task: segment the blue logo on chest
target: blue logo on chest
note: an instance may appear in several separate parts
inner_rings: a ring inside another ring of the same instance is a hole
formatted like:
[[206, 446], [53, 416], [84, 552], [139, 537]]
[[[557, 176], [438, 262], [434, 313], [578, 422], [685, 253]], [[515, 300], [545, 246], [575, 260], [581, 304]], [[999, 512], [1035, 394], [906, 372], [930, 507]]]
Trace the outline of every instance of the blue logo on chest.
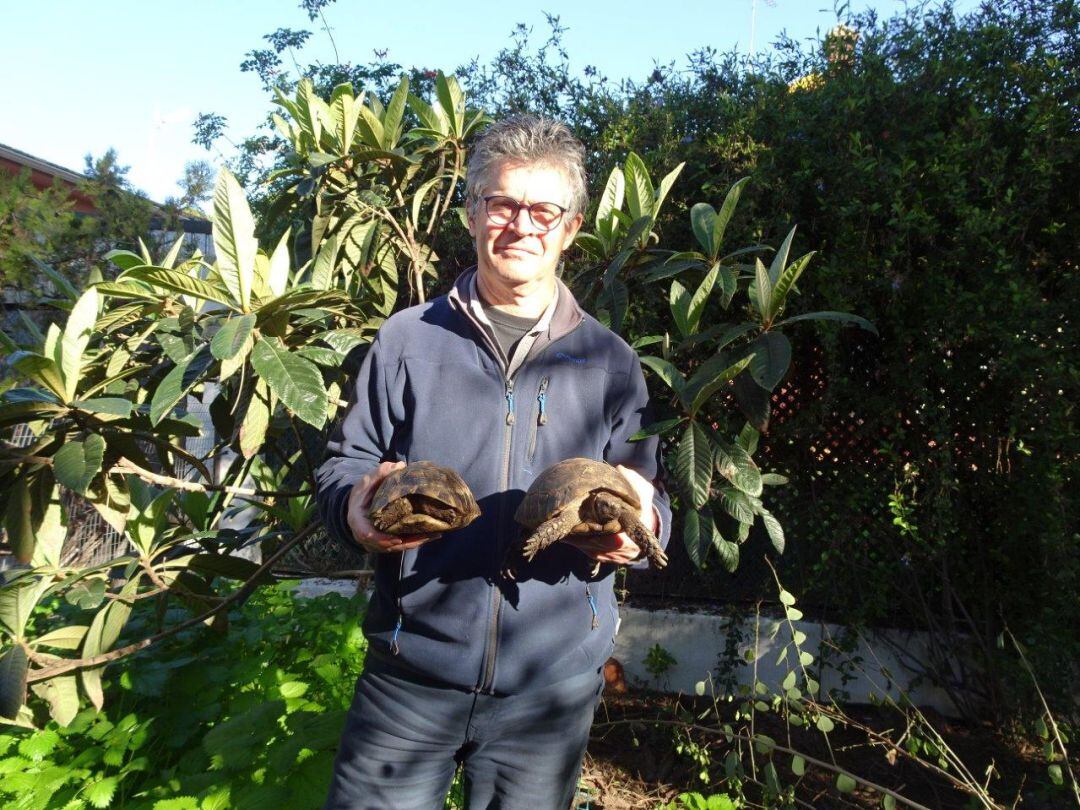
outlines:
[[565, 353], [560, 351], [555, 354], [555, 357], [558, 359], [563, 360], [577, 364], [581, 364], [586, 362], [585, 358], [574, 357]]

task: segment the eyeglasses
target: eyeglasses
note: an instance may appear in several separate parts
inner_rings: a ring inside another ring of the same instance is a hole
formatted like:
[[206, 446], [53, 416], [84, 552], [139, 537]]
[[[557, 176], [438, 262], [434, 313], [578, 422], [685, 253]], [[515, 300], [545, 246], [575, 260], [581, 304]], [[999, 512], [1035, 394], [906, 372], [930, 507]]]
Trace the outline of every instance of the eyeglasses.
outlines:
[[496, 225], [505, 226], [516, 220], [521, 209], [526, 208], [532, 223], [537, 229], [547, 233], [558, 226], [567, 209], [554, 203], [546, 202], [538, 202], [530, 205], [526, 205], [510, 197], [494, 195], [483, 197], [487, 216]]

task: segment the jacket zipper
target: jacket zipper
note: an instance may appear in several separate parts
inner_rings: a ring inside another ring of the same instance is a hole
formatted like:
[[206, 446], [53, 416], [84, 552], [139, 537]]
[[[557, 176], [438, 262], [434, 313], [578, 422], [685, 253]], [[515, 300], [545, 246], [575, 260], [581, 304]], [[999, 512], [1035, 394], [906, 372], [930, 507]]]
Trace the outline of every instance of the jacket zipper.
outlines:
[[[502, 598], [501, 590], [496, 586], [492, 591], [492, 613], [489, 629], [487, 654], [483, 677], [480, 689], [484, 692], [491, 692], [493, 685], [495, 663], [498, 645], [498, 632]], [[511, 446], [513, 426], [516, 420], [514, 405], [513, 379], [506, 379], [504, 393], [506, 404], [505, 426], [503, 441], [500, 483], [500, 492], [505, 492], [509, 485], [511, 454]], [[501, 527], [503, 522], [501, 502], [497, 526]]]
[[[492, 613], [489, 627], [483, 677], [479, 691], [493, 694], [493, 684], [498, 643], [498, 634], [502, 597], [500, 589], [496, 585], [492, 590]], [[514, 383], [512, 378], [505, 378], [504, 397], [506, 401], [506, 411], [500, 486], [500, 492], [505, 492], [509, 485], [511, 457], [511, 445], [513, 426], [516, 420], [514, 404]], [[538, 393], [538, 401], [541, 405], [536, 424], [546, 424], [546, 387], [547, 377], [541, 383], [541, 389]], [[580, 323], [571, 330], [545, 346], [533, 360], [534, 362], [544, 355], [553, 344], [563, 339], [578, 328]], [[501, 527], [504, 521], [501, 505], [496, 526]], [[545, 400], [539, 399], [542, 393]]]
[[547, 423], [546, 405], [547, 391], [549, 383], [549, 377], [543, 377], [538, 388], [537, 399], [537, 417], [530, 427], [530, 431], [527, 452], [527, 462], [531, 463], [534, 457], [536, 449], [538, 437], [538, 429]]

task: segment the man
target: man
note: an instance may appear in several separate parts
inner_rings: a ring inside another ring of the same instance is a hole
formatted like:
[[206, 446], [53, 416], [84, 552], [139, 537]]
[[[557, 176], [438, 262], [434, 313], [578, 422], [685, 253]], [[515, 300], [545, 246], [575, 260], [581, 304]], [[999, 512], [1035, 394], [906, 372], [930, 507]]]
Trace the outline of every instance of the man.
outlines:
[[[581, 455], [614, 463], [642, 498], [642, 519], [666, 544], [670, 513], [666, 496], [653, 486], [660, 474], [657, 440], [628, 441], [646, 423], [647, 391], [636, 355], [623, 341], [582, 311], [555, 271], [581, 225], [586, 198], [583, 148], [563, 124], [534, 116], [516, 116], [492, 126], [477, 143], [470, 159], [466, 192], [469, 230], [475, 241], [478, 265], [462, 274], [449, 294], [393, 315], [381, 328], [360, 369], [352, 402], [328, 447], [329, 457], [319, 472], [319, 503], [328, 531], [377, 553], [374, 594], [363, 626], [370, 648], [342, 738], [326, 809], [425, 810], [441, 808], [458, 762], [463, 763], [468, 806], [566, 810], [571, 802], [602, 680], [602, 666], [613, 650], [618, 619], [613, 587], [613, 565], [635, 561], [640, 551], [625, 533], [556, 544], [517, 568], [514, 581], [500, 575], [506, 549], [521, 537], [512, 515], [529, 485], [547, 466]], [[469, 526], [440, 536], [397, 538], [374, 530], [366, 508], [378, 484], [391, 470], [420, 459], [455, 468], [477, 497], [482, 516]], [[592, 576], [595, 561], [609, 563]]]

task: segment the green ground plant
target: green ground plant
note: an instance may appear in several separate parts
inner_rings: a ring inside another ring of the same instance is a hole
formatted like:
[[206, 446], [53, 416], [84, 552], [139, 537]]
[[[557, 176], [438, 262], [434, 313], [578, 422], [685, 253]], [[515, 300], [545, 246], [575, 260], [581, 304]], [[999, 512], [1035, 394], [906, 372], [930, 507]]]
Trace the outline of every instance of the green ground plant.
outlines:
[[[319, 808], [329, 785], [331, 765], [367, 646], [359, 627], [365, 606], [362, 596], [348, 599], [333, 593], [312, 599], [298, 599], [293, 596], [294, 580], [260, 588], [250, 599], [229, 611], [229, 632], [198, 624], [133, 657], [115, 663], [107, 688], [106, 708], [82, 707], [69, 723], [61, 724], [39, 712], [37, 729], [8, 727], [0, 735], [0, 792], [7, 807], [76, 810], [112, 807], [153, 810], [214, 810], [230, 807]], [[161, 618], [152, 602], [143, 601], [133, 610], [120, 641], [136, 640], [153, 630]], [[55, 596], [35, 609], [29, 623], [50, 625], [75, 609]], [[165, 619], [177, 621], [188, 612], [178, 607], [167, 607]]]

